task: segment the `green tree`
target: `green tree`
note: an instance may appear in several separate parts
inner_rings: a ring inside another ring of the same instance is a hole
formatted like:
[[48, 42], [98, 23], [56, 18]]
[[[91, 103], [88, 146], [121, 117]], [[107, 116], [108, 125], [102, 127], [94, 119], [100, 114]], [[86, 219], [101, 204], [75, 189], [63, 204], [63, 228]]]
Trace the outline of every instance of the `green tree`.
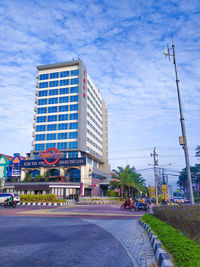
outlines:
[[[188, 185], [187, 174], [187, 170], [185, 167], [181, 172], [179, 177], [178, 180], [177, 185], [181, 188], [187, 193], [188, 193]], [[198, 186], [200, 183], [200, 171], [199, 167], [195, 167], [191, 166], [190, 169], [191, 173], [192, 183]]]
[[196, 150], [195, 156], [198, 157], [200, 157], [200, 145], [198, 145], [195, 150]]
[[142, 192], [145, 193], [147, 192], [147, 189], [145, 185], [145, 181], [142, 177], [141, 174], [136, 173], [136, 171], [134, 167], [130, 168], [130, 167], [128, 164], [125, 168], [119, 167], [118, 166], [118, 170], [113, 169], [114, 177], [115, 179], [116, 177], [119, 181], [119, 183], [122, 199], [125, 195], [125, 198], [127, 198], [127, 196], [131, 195], [134, 197]]

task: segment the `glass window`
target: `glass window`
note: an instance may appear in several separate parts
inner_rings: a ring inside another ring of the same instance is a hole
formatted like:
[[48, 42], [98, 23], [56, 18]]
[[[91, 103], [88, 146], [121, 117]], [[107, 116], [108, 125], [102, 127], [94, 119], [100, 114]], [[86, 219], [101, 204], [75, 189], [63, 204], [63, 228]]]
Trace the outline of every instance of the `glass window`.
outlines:
[[71, 151], [69, 152], [68, 153], [68, 158], [78, 158], [78, 151]]
[[45, 139], [45, 134], [36, 134], [35, 140], [38, 141], [44, 141]]
[[67, 80], [60, 80], [60, 86], [69, 85], [69, 79], [65, 79]]
[[46, 129], [46, 125], [37, 125], [36, 128], [37, 133], [39, 131], [45, 131]]
[[57, 115], [52, 115], [48, 116], [48, 122], [55, 121], [57, 121]]
[[40, 76], [40, 80], [44, 80], [48, 79], [49, 75], [50, 74], [41, 74]]
[[60, 88], [60, 94], [68, 94], [69, 92], [69, 88]]
[[60, 72], [60, 78], [63, 77], [68, 77], [69, 75], [69, 71], [62, 71], [64, 72]]
[[79, 79], [77, 78], [73, 78], [75, 79], [71, 79], [71, 84], [70, 82], [71, 86], [73, 84], [78, 84], [79, 83]]
[[46, 90], [41, 90], [43, 91], [39, 91], [39, 97], [47, 96], [48, 91]]
[[67, 143], [65, 142], [61, 143], [57, 143], [57, 149], [67, 149]]
[[49, 83], [49, 87], [57, 87], [59, 84], [57, 79], [56, 81], [52, 81]]
[[78, 123], [76, 122], [74, 123], [69, 123], [69, 129], [78, 129]]
[[88, 164], [92, 164], [92, 159], [89, 157], [87, 157], [87, 162]]
[[78, 132], [69, 132], [69, 139], [79, 138], [78, 137]]
[[47, 125], [47, 131], [52, 131], [57, 129], [57, 124], [51, 124]]
[[49, 98], [49, 104], [54, 104], [58, 103], [58, 98]]
[[57, 112], [57, 106], [52, 106], [54, 107], [48, 107], [48, 113], [49, 113]]
[[47, 138], [45, 139], [50, 140], [56, 140], [56, 133], [50, 133], [52, 134], [47, 134]]
[[77, 120], [78, 118], [78, 113], [73, 113], [69, 115], [69, 117], [70, 115], [69, 120]]
[[64, 130], [68, 129], [68, 124], [66, 123], [60, 123], [62, 124], [58, 124], [58, 130]]
[[37, 116], [37, 120], [38, 124], [40, 122], [46, 122], [46, 116], [39, 116], [38, 118]]
[[35, 144], [35, 150], [44, 150], [44, 144]]
[[70, 96], [70, 102], [77, 102], [78, 100], [78, 95], [74, 95], [76, 96]]
[[60, 97], [59, 99], [59, 103], [64, 103], [68, 102], [68, 96], [64, 96], [66, 97]]
[[78, 147], [78, 142], [69, 142], [69, 149], [77, 149]]
[[59, 112], [63, 112], [68, 111], [68, 106], [66, 105], [64, 106], [59, 106]]
[[47, 112], [47, 108], [45, 107], [41, 108], [38, 108], [37, 110], [37, 114], [42, 114]]
[[55, 72], [57, 73], [50, 73], [50, 79], [60, 78], [59, 77], [59, 72]]
[[48, 86], [48, 82], [43, 82], [39, 83], [39, 88], [47, 88]]
[[38, 99], [38, 105], [46, 105], [47, 103], [47, 99]]
[[73, 111], [78, 110], [78, 104], [74, 104], [76, 105], [70, 105], [70, 111]]
[[46, 149], [51, 148], [51, 147], [56, 148], [56, 143], [47, 143], [46, 145]]
[[68, 114], [63, 114], [59, 115], [59, 121], [63, 121], [68, 120]]
[[68, 133], [64, 132], [66, 133], [58, 133], [58, 139], [67, 139], [68, 137]]
[[53, 89], [49, 90], [49, 96], [54, 95], [58, 95], [58, 89]]
[[70, 89], [70, 93], [78, 93], [78, 87], [71, 87]]
[[79, 74], [79, 70], [78, 69], [76, 70], [71, 70], [71, 76], [78, 76]]

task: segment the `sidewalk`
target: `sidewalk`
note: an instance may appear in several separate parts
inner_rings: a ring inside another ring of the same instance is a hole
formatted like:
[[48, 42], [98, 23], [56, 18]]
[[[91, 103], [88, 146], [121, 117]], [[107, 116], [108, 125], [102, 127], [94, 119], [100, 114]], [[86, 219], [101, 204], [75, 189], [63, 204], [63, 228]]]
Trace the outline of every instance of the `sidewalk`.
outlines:
[[140, 225], [138, 220], [96, 220], [84, 219], [84, 220], [97, 225], [109, 232], [119, 241], [126, 251], [132, 262], [134, 267], [143, 267], [158, 266], [155, 258], [153, 249], [150, 242], [149, 238], [145, 231]]

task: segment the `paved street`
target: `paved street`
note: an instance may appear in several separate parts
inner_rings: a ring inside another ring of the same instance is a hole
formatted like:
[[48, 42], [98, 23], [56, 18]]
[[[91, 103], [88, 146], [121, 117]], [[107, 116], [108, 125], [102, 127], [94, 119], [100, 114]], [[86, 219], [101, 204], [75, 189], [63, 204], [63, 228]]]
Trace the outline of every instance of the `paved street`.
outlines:
[[0, 248], [1, 266], [76, 266], [80, 267], [89, 266], [93, 267], [108, 266], [114, 267], [123, 266], [157, 266], [151, 246], [148, 237], [141, 226], [139, 225], [138, 220], [141, 214], [128, 211], [119, 211], [119, 205], [81, 205], [79, 206], [55, 207], [54, 208], [44, 207], [21, 207], [19, 206], [15, 209], [5, 209], [0, 206], [0, 222], [1, 226], [0, 231]]

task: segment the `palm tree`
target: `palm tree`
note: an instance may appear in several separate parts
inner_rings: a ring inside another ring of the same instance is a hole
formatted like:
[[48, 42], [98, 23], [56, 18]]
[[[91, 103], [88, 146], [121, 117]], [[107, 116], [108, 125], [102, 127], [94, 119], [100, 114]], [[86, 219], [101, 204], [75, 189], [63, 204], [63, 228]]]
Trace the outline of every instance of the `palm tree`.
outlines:
[[119, 167], [118, 166], [118, 170], [113, 170], [114, 176], [115, 178], [119, 179], [120, 186], [122, 199], [123, 199], [124, 194], [127, 199], [127, 195], [131, 195], [136, 196], [138, 193], [147, 191], [147, 189], [145, 185], [145, 181], [142, 177], [141, 174], [136, 173], [136, 171], [134, 167], [130, 168], [128, 164], [125, 168]]

